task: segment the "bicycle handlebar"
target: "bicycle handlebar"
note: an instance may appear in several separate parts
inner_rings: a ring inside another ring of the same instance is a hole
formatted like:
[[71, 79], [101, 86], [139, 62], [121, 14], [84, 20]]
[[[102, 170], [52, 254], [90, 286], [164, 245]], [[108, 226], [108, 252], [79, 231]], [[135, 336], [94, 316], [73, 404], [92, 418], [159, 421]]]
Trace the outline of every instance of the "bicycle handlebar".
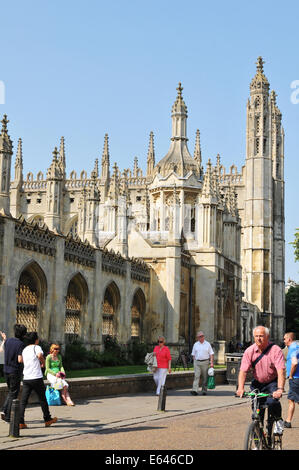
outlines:
[[244, 393], [242, 396], [243, 397], [239, 397], [239, 395], [235, 394], [235, 397], [239, 398], [255, 397], [260, 398], [265, 398], [273, 395], [266, 393], [244, 392]]

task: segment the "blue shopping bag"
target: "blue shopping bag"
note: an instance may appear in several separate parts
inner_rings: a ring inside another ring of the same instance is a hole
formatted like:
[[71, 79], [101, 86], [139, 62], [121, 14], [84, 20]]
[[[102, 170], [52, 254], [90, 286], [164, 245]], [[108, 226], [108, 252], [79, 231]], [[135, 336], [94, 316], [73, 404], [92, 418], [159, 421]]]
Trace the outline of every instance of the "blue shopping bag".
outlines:
[[46, 389], [46, 396], [47, 402], [49, 406], [57, 406], [61, 405], [61, 399], [59, 390], [56, 390], [48, 385]]

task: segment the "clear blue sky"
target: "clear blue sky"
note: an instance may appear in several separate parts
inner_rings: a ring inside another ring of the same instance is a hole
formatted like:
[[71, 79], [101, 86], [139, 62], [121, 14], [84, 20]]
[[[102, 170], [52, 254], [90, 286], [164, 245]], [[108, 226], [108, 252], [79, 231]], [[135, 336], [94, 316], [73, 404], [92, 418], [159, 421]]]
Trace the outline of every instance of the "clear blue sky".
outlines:
[[60, 137], [64, 135], [66, 142], [67, 172], [85, 169], [89, 174], [97, 157], [101, 158], [105, 132], [109, 134], [111, 161], [116, 161], [121, 169], [132, 167], [135, 155], [144, 171], [150, 130], [154, 132], [157, 161], [165, 155], [169, 147], [171, 130], [170, 111], [176, 96], [176, 86], [180, 80], [184, 88], [183, 95], [189, 111], [188, 125], [189, 149], [193, 154], [196, 128], [200, 129], [204, 164], [210, 157], [214, 161], [219, 152], [223, 163], [228, 168], [233, 162], [240, 168], [244, 164], [245, 149], [246, 102], [249, 95], [249, 83], [255, 72], [255, 60], [260, 54], [266, 62], [264, 68], [272, 89], [276, 90], [278, 105], [282, 112], [286, 138], [285, 147], [286, 214], [286, 276], [299, 281], [299, 264], [294, 262], [293, 250], [289, 243], [293, 240], [295, 228], [299, 227], [298, 206], [298, 192], [299, 106], [291, 103], [291, 81], [299, 80], [298, 37], [299, 4], [295, 1], [223, 1], [205, 2], [198, 0], [147, 0], [88, 0], [84, 2], [76, 0], [13, 0], [1, 3], [1, 56], [0, 79], [5, 85], [5, 103], [0, 105], [0, 115], [7, 113], [10, 120], [9, 131], [16, 147], [18, 137], [23, 138], [24, 171], [45, 172], [51, 162], [53, 148], [59, 145]]

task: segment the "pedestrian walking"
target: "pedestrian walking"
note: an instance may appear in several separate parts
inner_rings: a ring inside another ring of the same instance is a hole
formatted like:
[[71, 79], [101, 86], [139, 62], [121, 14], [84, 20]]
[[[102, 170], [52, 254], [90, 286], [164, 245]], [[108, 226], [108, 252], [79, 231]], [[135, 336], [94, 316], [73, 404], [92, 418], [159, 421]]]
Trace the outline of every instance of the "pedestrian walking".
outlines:
[[286, 420], [284, 422], [284, 427], [291, 428], [291, 422], [293, 418], [295, 410], [295, 403], [299, 403], [299, 345], [296, 340], [296, 336], [294, 332], [289, 332], [284, 335], [284, 341], [285, 345], [288, 349], [288, 352], [286, 360], [286, 375], [289, 380], [288, 403], [288, 412]]
[[43, 379], [43, 375], [41, 367], [45, 367], [45, 361], [42, 349], [38, 344], [39, 340], [38, 336], [36, 332], [27, 333], [26, 340], [28, 345], [24, 349], [22, 355], [24, 366], [23, 388], [22, 393], [20, 407], [20, 430], [28, 427], [25, 423], [24, 419], [25, 411], [31, 392], [34, 390], [37, 394], [42, 411], [46, 428], [47, 427], [58, 421], [56, 417], [52, 418], [51, 416], [46, 398], [45, 391], [46, 390]]
[[60, 346], [57, 344], [52, 344], [50, 347], [50, 352], [46, 359], [46, 367], [45, 374], [52, 387], [55, 389], [60, 390], [61, 397], [67, 406], [75, 406], [73, 402], [70, 397], [69, 390], [69, 386], [65, 378], [66, 374], [62, 363], [62, 357], [60, 354]]
[[190, 393], [193, 395], [199, 395], [199, 385], [200, 377], [202, 377], [202, 395], [207, 395], [208, 371], [209, 367], [214, 367], [214, 352], [210, 343], [205, 340], [205, 335], [201, 330], [197, 334], [197, 341], [194, 343], [191, 355], [192, 355], [194, 366], [194, 378], [192, 390]]
[[[240, 367], [238, 382], [238, 388], [236, 394], [241, 397], [243, 396], [247, 372], [253, 368], [253, 379], [251, 385], [251, 390], [258, 390], [262, 393], [267, 393], [273, 396], [266, 398], [265, 402], [268, 407], [270, 417], [269, 421], [268, 436], [271, 436], [273, 422], [275, 421], [274, 433], [279, 434], [283, 434], [283, 429], [282, 410], [280, 400], [284, 389], [285, 379], [285, 360], [281, 348], [277, 345], [269, 342], [269, 329], [263, 326], [257, 326], [253, 331], [253, 335], [255, 343], [246, 349], [243, 355]], [[260, 415], [262, 420], [266, 409], [262, 406], [260, 410]]]
[[157, 360], [157, 367], [153, 375], [154, 380], [156, 384], [156, 395], [159, 395], [161, 387], [165, 385], [166, 378], [168, 373], [166, 372], [171, 373], [171, 356], [169, 348], [165, 344], [165, 339], [162, 335], [158, 339], [158, 345], [154, 349], [153, 353]]
[[8, 389], [8, 393], [2, 408], [1, 415], [1, 419], [7, 422], [10, 422], [11, 408], [13, 400], [18, 398], [21, 384], [23, 367], [22, 360], [22, 353], [25, 346], [23, 341], [27, 330], [25, 326], [21, 324], [14, 324], [14, 337], [8, 338], [7, 340], [5, 332], [0, 332], [2, 339], [1, 349], [4, 350], [4, 367], [3, 369], [6, 382]]

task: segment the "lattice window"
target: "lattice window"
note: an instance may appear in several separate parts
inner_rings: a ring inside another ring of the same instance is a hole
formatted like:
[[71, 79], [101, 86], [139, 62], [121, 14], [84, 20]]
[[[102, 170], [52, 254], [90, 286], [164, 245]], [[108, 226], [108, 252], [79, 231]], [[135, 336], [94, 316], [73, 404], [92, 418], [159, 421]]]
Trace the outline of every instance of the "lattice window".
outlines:
[[255, 154], [258, 154], [260, 149], [260, 141], [258, 137], [256, 140], [256, 143]]
[[20, 278], [16, 301], [17, 305], [16, 322], [22, 324], [26, 326], [28, 332], [37, 331], [38, 327], [38, 295], [37, 288], [34, 281], [30, 275], [26, 273], [23, 273]]
[[69, 232], [73, 237], [78, 234], [78, 220], [77, 220], [75, 221], [74, 221], [70, 228]]
[[140, 335], [140, 313], [138, 307], [135, 305], [133, 305], [131, 311], [131, 337], [139, 337]]
[[256, 117], [256, 133], [259, 134], [260, 130], [260, 117]]
[[65, 334], [72, 335], [77, 335], [79, 334], [80, 324], [80, 312], [71, 312], [67, 311], [66, 313], [65, 320]]
[[67, 296], [66, 303], [65, 323], [64, 328], [65, 333], [68, 337], [69, 340], [77, 338], [79, 334], [80, 330], [81, 305], [80, 299], [72, 292], [69, 292]]
[[196, 210], [194, 206], [192, 209], [191, 207], [191, 232], [195, 232], [195, 224], [196, 220], [195, 218]]
[[105, 335], [115, 336], [114, 321], [114, 309], [107, 299], [105, 299], [103, 303], [102, 310], [103, 321], [102, 326], [102, 334]]

